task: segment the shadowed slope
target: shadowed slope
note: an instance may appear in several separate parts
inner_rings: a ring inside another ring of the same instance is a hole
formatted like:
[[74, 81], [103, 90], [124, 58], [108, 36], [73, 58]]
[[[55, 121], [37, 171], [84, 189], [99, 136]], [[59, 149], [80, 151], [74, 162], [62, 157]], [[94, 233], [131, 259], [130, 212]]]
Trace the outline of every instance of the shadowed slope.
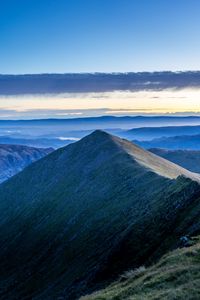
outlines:
[[[149, 161], [148, 153], [124, 141], [100, 131], [97, 131], [78, 142], [56, 151], [27, 168], [22, 172], [0, 186], [0, 210], [1, 214], [0, 225], [0, 238], [1, 242], [0, 253], [0, 299], [56, 299], [60, 297], [67, 299], [74, 299], [88, 292], [109, 281], [128, 268], [135, 267], [144, 263], [149, 259], [160, 255], [167, 249], [176, 243], [180, 235], [187, 232], [193, 233], [199, 230], [199, 202], [198, 198], [200, 187], [198, 183], [184, 177], [180, 177], [176, 180], [163, 177], [152, 171], [155, 167], [151, 160], [149, 166], [145, 166]], [[151, 153], [150, 157], [158, 162], [160, 158]], [[185, 216], [186, 208], [190, 213]], [[136, 160], [136, 149], [138, 152]]]

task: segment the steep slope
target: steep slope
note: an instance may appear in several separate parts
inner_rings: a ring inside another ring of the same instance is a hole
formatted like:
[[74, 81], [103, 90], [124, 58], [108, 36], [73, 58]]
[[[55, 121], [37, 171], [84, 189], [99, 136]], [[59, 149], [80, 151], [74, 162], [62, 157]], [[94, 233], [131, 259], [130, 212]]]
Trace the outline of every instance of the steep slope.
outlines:
[[200, 298], [200, 236], [192, 240], [193, 245], [187, 248], [178, 249], [167, 254], [156, 264], [146, 269], [143, 267], [133, 270], [129, 270], [121, 276], [119, 280], [114, 283], [104, 290], [98, 292], [81, 298], [81, 300], [116, 300], [114, 299], [123, 300], [150, 300], [161, 299], [165, 300], [170, 299], [181, 299], [194, 300]]
[[42, 148], [36, 148], [18, 145], [12, 145], [0, 144], [0, 183], [6, 180], [19, 172], [27, 166], [37, 160], [45, 156], [53, 151], [53, 149], [51, 148], [44, 149]]
[[[74, 299], [106, 284], [128, 268], [134, 268], [155, 259], [171, 247], [175, 246], [181, 235], [197, 233], [200, 229], [200, 203], [199, 199], [200, 185], [189, 178], [199, 180], [197, 176], [128, 142], [99, 131], [97, 131], [78, 142], [56, 151], [28, 167], [22, 172], [0, 186], [0, 210], [1, 214], [0, 225], [0, 238], [1, 242], [0, 253], [0, 299], [7, 299]], [[170, 179], [175, 178], [180, 174], [184, 174], [176, 179]]]
[[158, 160], [158, 156], [156, 156], [151, 153], [144, 150], [136, 145], [133, 144], [126, 140], [118, 139], [120, 138], [115, 137], [115, 142], [121, 146], [130, 156], [140, 164], [150, 169], [154, 172], [157, 173], [162, 176], [167, 177], [172, 179], [182, 175], [197, 181], [200, 182], [200, 175], [189, 172], [185, 169], [175, 164], [170, 162], [167, 160], [160, 158]]
[[184, 150], [170, 150], [157, 148], [153, 148], [148, 150], [151, 151], [151, 152], [166, 159], [187, 169], [192, 172], [200, 173], [200, 151]]

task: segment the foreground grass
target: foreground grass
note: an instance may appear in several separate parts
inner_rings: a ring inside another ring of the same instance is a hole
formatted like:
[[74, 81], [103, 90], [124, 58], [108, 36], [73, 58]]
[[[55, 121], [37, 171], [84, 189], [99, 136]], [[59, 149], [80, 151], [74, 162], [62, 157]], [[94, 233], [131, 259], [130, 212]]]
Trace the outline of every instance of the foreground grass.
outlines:
[[82, 297], [81, 300], [120, 300], [124, 299], [131, 300], [156, 300], [165, 299], [169, 300], [176, 299], [180, 299], [195, 300], [200, 299], [200, 237], [192, 239], [194, 244], [191, 247], [178, 249], [173, 251], [162, 257], [162, 259], [156, 264], [146, 269], [143, 266], [138, 269], [124, 273], [119, 279], [119, 280], [105, 289], [97, 292], [89, 296]]

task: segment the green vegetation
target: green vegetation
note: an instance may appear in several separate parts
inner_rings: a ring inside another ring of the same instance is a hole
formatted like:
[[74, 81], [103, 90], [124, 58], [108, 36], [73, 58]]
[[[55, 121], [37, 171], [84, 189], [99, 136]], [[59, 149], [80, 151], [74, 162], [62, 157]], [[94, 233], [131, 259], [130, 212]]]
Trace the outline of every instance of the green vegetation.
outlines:
[[191, 179], [180, 176], [176, 179], [171, 179], [157, 174], [154, 170], [161, 172], [168, 175], [180, 174], [182, 169], [140, 148], [100, 131], [97, 131], [78, 142], [56, 151], [32, 165], [0, 186], [0, 239], [1, 243], [0, 252], [0, 300], [55, 299], [76, 299], [83, 295], [108, 284], [119, 276], [125, 270], [137, 268], [157, 259], [168, 250], [177, 245], [181, 236], [188, 234], [196, 234], [200, 229], [200, 185]]
[[164, 299], [167, 300], [196, 300], [200, 299], [200, 237], [198, 237], [193, 239], [193, 246], [186, 248], [177, 249], [165, 255], [154, 265], [145, 269], [144, 266], [135, 270], [129, 271], [122, 275], [119, 280], [112, 284], [104, 290], [101, 290], [89, 296], [82, 297], [81, 300], [156, 300]]

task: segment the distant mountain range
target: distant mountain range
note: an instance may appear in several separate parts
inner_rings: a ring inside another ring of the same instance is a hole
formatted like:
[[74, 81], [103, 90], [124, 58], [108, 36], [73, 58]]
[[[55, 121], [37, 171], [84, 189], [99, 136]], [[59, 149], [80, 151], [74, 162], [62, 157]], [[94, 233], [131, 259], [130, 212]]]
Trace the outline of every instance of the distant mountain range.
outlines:
[[45, 93], [49, 94], [53, 93], [78, 92], [103, 92], [119, 90], [129, 90], [133, 91], [142, 90], [156, 90], [171, 88], [200, 87], [200, 72], [189, 71], [187, 72], [154, 72], [150, 73], [146, 72], [130, 73], [93, 73], [71, 74], [52, 74], [20, 75], [0, 75], [0, 94], [3, 95], [32, 94]]
[[179, 165], [193, 172], [200, 173], [200, 151], [184, 150], [170, 150], [155, 148], [153, 149], [149, 149], [151, 152], [162, 157]]
[[37, 138], [38, 137], [32, 138], [18, 138], [7, 136], [0, 136], [0, 145], [3, 144], [22, 145], [30, 147], [43, 148], [50, 148], [54, 147], [55, 148], [59, 148], [67, 145], [73, 142], [74, 141], [70, 139], [50, 138], [41, 138], [43, 137]]
[[148, 141], [140, 141], [134, 140], [133, 142], [141, 146], [142, 147], [149, 149], [150, 148], [161, 148], [175, 150], [181, 150], [179, 149], [186, 150], [200, 150], [200, 135], [188, 136], [189, 135], [184, 135], [182, 136], [165, 137], [161, 138], [155, 139]]
[[82, 118], [70, 119], [54, 119], [32, 120], [0, 120], [0, 143], [13, 144], [19, 144], [37, 147], [48, 147], [59, 148], [77, 140], [89, 134], [96, 129], [101, 129], [112, 134], [131, 140], [150, 140], [156, 138], [185, 135], [193, 135], [200, 134], [200, 117], [196, 116], [186, 117], [155, 116], [149, 117], [145, 116], [129, 117], [123, 117], [105, 116], [103, 117]]
[[200, 126], [194, 126], [188, 125], [190, 126], [175, 126], [149, 127], [135, 128], [127, 131], [123, 131], [120, 135], [124, 137], [131, 140], [137, 140], [135, 139], [142, 140], [151, 140], [157, 138], [172, 137], [177, 136], [196, 135], [200, 134]]
[[[59, 126], [65, 126], [65, 130], [71, 131], [75, 131], [101, 129], [131, 129], [145, 127], [166, 127], [170, 130], [169, 126], [189, 126], [200, 125], [200, 116], [124, 116], [120, 117], [112, 116], [102, 116], [98, 117], [87, 117], [79, 118], [57, 119], [43, 119], [21, 120], [0, 120], [0, 130], [9, 127], [16, 130], [21, 127], [27, 126], [26, 131], [31, 127], [36, 129], [41, 126], [46, 127], [52, 126], [53, 130], [59, 129]], [[149, 130], [153, 131], [155, 129], [151, 128]], [[139, 130], [143, 130], [143, 128]], [[198, 130], [198, 128], [195, 129]]]
[[0, 185], [0, 238], [1, 242], [0, 253], [0, 280], [1, 284], [0, 295], [1, 300], [28, 299], [76, 299], [109, 283], [123, 272], [131, 268], [135, 268], [153, 261], [169, 250], [179, 245], [180, 237], [187, 235], [193, 235], [200, 232], [200, 176], [170, 162], [127, 141], [100, 131], [95, 132], [79, 141], [57, 150], [26, 168], [14, 177]]
[[0, 144], [0, 183], [6, 180], [19, 172], [32, 163], [36, 161], [45, 156], [53, 151], [52, 147], [47, 149], [28, 147], [19, 145], [4, 145]]

